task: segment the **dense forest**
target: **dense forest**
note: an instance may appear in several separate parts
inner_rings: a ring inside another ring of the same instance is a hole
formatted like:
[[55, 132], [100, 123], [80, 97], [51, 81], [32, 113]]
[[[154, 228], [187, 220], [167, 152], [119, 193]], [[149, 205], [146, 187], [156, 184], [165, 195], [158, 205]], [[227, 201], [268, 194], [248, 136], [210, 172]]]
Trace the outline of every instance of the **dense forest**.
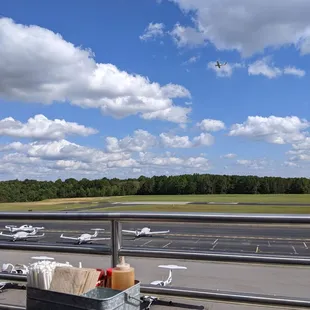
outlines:
[[191, 175], [167, 176], [156, 176], [149, 178], [142, 176], [137, 179], [130, 179], [122, 180], [114, 178], [112, 179], [102, 178], [104, 179], [89, 180], [85, 178], [79, 181], [75, 179], [71, 178], [64, 180], [49, 181], [23, 180], [25, 181], [13, 180], [0, 182], [0, 202], [16, 202], [37, 201], [45, 199], [58, 198], [89, 197], [129, 195], [163, 195], [167, 194], [171, 195], [184, 194], [303, 194], [310, 193], [310, 179], [304, 178], [256, 177], [258, 176], [239, 176], [200, 174], [195, 174]]

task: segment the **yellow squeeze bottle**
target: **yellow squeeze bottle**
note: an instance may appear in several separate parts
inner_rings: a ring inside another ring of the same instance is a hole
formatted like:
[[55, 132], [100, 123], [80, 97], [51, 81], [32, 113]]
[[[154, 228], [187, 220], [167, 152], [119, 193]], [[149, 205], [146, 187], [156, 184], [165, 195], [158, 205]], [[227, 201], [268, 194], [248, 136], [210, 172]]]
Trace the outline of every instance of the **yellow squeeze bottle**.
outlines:
[[111, 288], [117, 290], [125, 290], [134, 285], [135, 283], [135, 269], [132, 267], [127, 263], [125, 263], [125, 259], [123, 255], [120, 259], [120, 262], [112, 271]]

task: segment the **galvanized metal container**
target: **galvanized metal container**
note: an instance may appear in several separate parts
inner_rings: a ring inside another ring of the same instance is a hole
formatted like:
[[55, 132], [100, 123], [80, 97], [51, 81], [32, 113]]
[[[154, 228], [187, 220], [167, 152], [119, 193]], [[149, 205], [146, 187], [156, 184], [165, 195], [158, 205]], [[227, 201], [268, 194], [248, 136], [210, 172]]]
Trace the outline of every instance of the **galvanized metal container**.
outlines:
[[135, 285], [126, 290], [122, 291], [106, 288], [98, 287], [80, 296], [62, 293], [46, 290], [42, 290], [37, 288], [27, 287], [27, 302], [26, 309], [29, 310], [117, 310], [140, 310], [140, 282], [135, 280]]

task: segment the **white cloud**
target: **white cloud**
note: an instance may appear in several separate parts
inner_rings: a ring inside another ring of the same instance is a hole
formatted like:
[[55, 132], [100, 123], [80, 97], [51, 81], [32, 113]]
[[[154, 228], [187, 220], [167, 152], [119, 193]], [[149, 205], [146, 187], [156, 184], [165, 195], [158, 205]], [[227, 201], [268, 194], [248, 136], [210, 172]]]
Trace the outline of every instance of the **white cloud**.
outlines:
[[281, 117], [271, 116], [267, 117], [255, 116], [249, 116], [245, 122], [241, 124], [234, 124], [231, 128], [229, 135], [232, 136], [241, 136], [249, 138], [249, 139], [266, 141], [267, 142], [277, 144], [283, 144], [292, 143], [300, 141], [306, 137], [303, 131], [310, 126], [310, 123], [307, 121], [299, 118], [295, 116], [285, 117]]
[[202, 131], [209, 131], [213, 132], [218, 131], [225, 129], [225, 123], [219, 120], [209, 119], [205, 119], [200, 122], [196, 124]]
[[143, 35], [140, 35], [139, 38], [144, 41], [157, 37], [161, 37], [164, 35], [164, 31], [165, 25], [162, 23], [153, 23], [151, 22], [145, 29]]
[[198, 136], [194, 137], [192, 141], [190, 140], [189, 136], [183, 136], [173, 135], [165, 133], [161, 133], [160, 136], [161, 142], [164, 147], [177, 148], [189, 148], [203, 146], [209, 146], [213, 144], [214, 142], [214, 137], [210, 134], [206, 133], [202, 133]]
[[293, 67], [290, 66], [285, 68], [284, 69], [283, 73], [285, 74], [294, 75], [300, 77], [301, 77], [305, 76], [306, 72], [303, 70]]
[[305, 138], [297, 142], [292, 144], [292, 150], [289, 151], [288, 154], [293, 156], [290, 157], [289, 160], [295, 162], [297, 161], [302, 162], [310, 162], [310, 132], [306, 132], [305, 134], [306, 136]]
[[198, 168], [204, 169], [208, 170], [210, 167], [209, 160], [206, 158], [201, 156], [195, 157], [185, 157], [183, 158], [175, 156], [170, 154], [166, 154], [166, 156], [159, 155], [150, 153], [145, 153], [141, 152], [139, 155], [141, 165], [156, 166], [163, 166], [169, 168], [169, 166], [173, 165], [181, 167]]
[[212, 0], [170, 0], [178, 5], [185, 14], [189, 13], [194, 23], [194, 28], [190, 28], [182, 32], [182, 26], [178, 24], [176, 26], [178, 38], [175, 42], [180, 46], [188, 45], [190, 46], [204, 44], [206, 40], [215, 45], [216, 49], [221, 50], [237, 50], [245, 57], [249, 57], [255, 53], [262, 52], [265, 48], [270, 47], [276, 48], [284, 46], [293, 45], [302, 55], [310, 53], [310, 22], [308, 17], [308, 13], [310, 8], [310, 2], [306, 0], [273, 0], [271, 6], [269, 0], [254, 1], [242, 0], [231, 1], [223, 0], [214, 1]]
[[258, 60], [254, 62], [255, 63], [249, 65], [248, 72], [249, 75], [263, 75], [271, 79], [271, 78], [275, 78], [281, 75], [282, 75], [282, 70], [276, 67], [272, 64], [271, 65], [267, 62], [269, 62], [269, 59], [266, 57], [261, 60]]
[[181, 26], [178, 22], [174, 27], [170, 33], [174, 41], [178, 47], [182, 47], [187, 46], [194, 47], [205, 44], [205, 38], [193, 28], [191, 27], [187, 27]]
[[[130, 74], [117, 68], [114, 64], [96, 63], [90, 50], [78, 48], [71, 43], [64, 40], [60, 35], [39, 26], [16, 24], [13, 20], [6, 18], [0, 18], [0, 96], [7, 100], [48, 104], [55, 102], [67, 102], [85, 108], [98, 108], [103, 114], [110, 115], [116, 118], [121, 118], [132, 115], [137, 115], [145, 119], [160, 119], [179, 123], [187, 121], [187, 114], [191, 110], [174, 105], [173, 98], [182, 97], [190, 97], [189, 91], [180, 85], [170, 84], [163, 86], [151, 81], [146, 77], [135, 74]], [[177, 111], [178, 117], [170, 115]]]
[[252, 160], [241, 159], [236, 161], [236, 163], [239, 165], [244, 166], [250, 169], [265, 169], [268, 164], [269, 163], [265, 160]]
[[242, 64], [238, 63], [230, 64], [228, 63], [220, 68], [216, 67], [216, 62], [212, 62], [214, 61], [208, 63], [208, 69], [212, 70], [216, 73], [217, 77], [231, 77], [234, 70], [239, 68], [243, 68], [244, 67]]
[[265, 76], [270, 79], [278, 77], [284, 74], [289, 75], [294, 75], [299, 77], [303, 77], [306, 74], [305, 71], [291, 66], [286, 67], [283, 69], [279, 68], [274, 65], [274, 63], [271, 63], [271, 58], [269, 57], [264, 57], [263, 59], [255, 61], [255, 62], [249, 65], [248, 70], [248, 74], [251, 75], [261, 75]]
[[198, 56], [193, 56], [188, 59], [187, 61], [183, 62], [184, 65], [196, 63], [200, 58], [200, 55], [196, 55]]
[[0, 136], [6, 136], [22, 138], [29, 138], [43, 140], [56, 140], [65, 138], [66, 135], [76, 135], [87, 136], [93, 134], [98, 133], [98, 131], [92, 128], [88, 128], [75, 122], [67, 122], [64, 120], [57, 119], [53, 120], [50, 120], [42, 114], [38, 114], [33, 117], [28, 119], [27, 123], [23, 123], [11, 117], [5, 118], [0, 121]]
[[229, 159], [234, 158], [237, 156], [237, 155], [233, 153], [229, 153], [224, 155], [221, 157]]
[[157, 144], [157, 140], [155, 136], [154, 136], [148, 132], [140, 129], [135, 131], [132, 137], [128, 136], [122, 139], [118, 139], [115, 137], [108, 137], [106, 138], [107, 150], [110, 152], [137, 152], [144, 151], [156, 145]]

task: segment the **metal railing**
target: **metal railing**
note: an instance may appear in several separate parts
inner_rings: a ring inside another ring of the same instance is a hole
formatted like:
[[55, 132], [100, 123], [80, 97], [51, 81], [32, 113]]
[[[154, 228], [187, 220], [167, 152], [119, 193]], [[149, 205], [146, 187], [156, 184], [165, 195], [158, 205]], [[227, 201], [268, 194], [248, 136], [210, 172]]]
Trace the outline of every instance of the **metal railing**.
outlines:
[[[175, 251], [160, 249], [149, 249], [127, 248], [122, 248], [122, 221], [170, 222], [215, 223], [258, 223], [297, 224], [310, 224], [310, 215], [237, 214], [195, 213], [180, 213], [128, 212], [87, 213], [71, 212], [54, 212], [50, 213], [40, 212], [36, 213], [32, 212], [16, 213], [18, 212], [2, 212], [0, 215], [0, 220], [35, 220], [50, 221], [54, 220], [69, 221], [110, 221], [111, 225], [111, 249], [100, 249], [84, 246], [69, 246], [39, 245], [0, 243], [0, 249], [32, 251], [41, 251], [84, 254], [105, 255], [111, 255], [111, 264], [114, 268], [118, 262], [118, 256], [123, 255], [129, 257], [144, 257], [197, 260], [204, 261], [217, 261], [272, 264], [310, 265], [310, 257], [299, 257], [264, 255], [257, 254], [215, 253], [201, 252]], [[170, 287], [159, 287], [151, 285], [141, 285], [141, 292], [149, 294], [154, 294], [204, 299], [253, 303], [257, 304], [300, 307], [310, 308], [310, 299], [293, 298], [270, 295], [262, 295], [242, 293], [227, 292]], [[16, 282], [27, 282], [27, 276], [0, 273], [0, 279]], [[25, 309], [19, 307], [4, 305], [0, 305], [0, 309]]]

